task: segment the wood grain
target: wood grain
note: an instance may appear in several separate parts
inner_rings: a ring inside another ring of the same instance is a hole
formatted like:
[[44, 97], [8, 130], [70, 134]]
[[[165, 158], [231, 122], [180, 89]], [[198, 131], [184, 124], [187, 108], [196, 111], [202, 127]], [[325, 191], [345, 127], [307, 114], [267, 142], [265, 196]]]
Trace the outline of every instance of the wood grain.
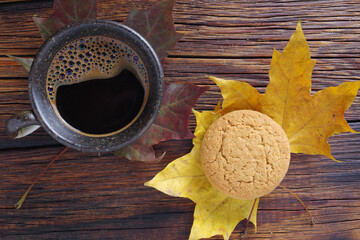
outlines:
[[[186, 239], [190, 233], [194, 205], [190, 200], [171, 197], [142, 185], [175, 158], [182, 156], [191, 150], [192, 145], [190, 140], [164, 142], [156, 146], [156, 154], [167, 152], [164, 161], [149, 164], [130, 162], [110, 154], [101, 155], [78, 152], [69, 149], [32, 190], [22, 209], [15, 210], [14, 205], [34, 178], [51, 159], [64, 148], [51, 138], [41, 129], [32, 135], [19, 140], [10, 140], [6, 135], [4, 128], [5, 121], [15, 112], [31, 108], [27, 90], [27, 71], [7, 57], [6, 54], [28, 57], [34, 57], [42, 43], [38, 30], [32, 20], [32, 15], [47, 16], [51, 13], [52, 0], [9, 2], [0, 4], [0, 131], [0, 239]], [[317, 62], [313, 74], [313, 87], [314, 92], [329, 86], [336, 86], [343, 82], [360, 80], [360, 49], [359, 45], [360, 27], [360, 5], [358, 1], [333, 0], [307, 1], [254, 1], [176, 0], [174, 15], [177, 30], [185, 34], [164, 64], [165, 79], [170, 82], [191, 82], [211, 88], [199, 100], [195, 108], [199, 110], [213, 109], [221, 98], [218, 88], [208, 79], [209, 75], [230, 79], [246, 81], [263, 93], [268, 82], [268, 74], [273, 48], [282, 51], [300, 19], [311, 50], [311, 55]], [[244, 239], [296, 239], [353, 240], [360, 239], [360, 165], [360, 134], [342, 134], [329, 139], [334, 157], [344, 162], [338, 163], [321, 156], [293, 155], [289, 171], [282, 185], [294, 190], [307, 205], [318, 223], [311, 227], [306, 213], [296, 199], [280, 188], [260, 200], [257, 233], [252, 227]], [[156, 1], [103, 0], [98, 2], [98, 17], [123, 22], [133, 3], [139, 7], [149, 6]], [[360, 101], [359, 96], [345, 115], [354, 130], [360, 131]], [[239, 239], [243, 223], [237, 226], [230, 239]], [[195, 130], [195, 118], [190, 116], [190, 129]], [[211, 239], [223, 239], [218, 236]]]

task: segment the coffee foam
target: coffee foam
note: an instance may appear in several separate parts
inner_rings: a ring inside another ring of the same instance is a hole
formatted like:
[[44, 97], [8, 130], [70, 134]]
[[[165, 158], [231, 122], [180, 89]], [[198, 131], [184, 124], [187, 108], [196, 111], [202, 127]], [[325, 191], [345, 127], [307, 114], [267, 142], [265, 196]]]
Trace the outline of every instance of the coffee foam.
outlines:
[[61, 50], [57, 52], [49, 68], [47, 75], [47, 92], [50, 102], [55, 105], [56, 99], [56, 94], [58, 87], [65, 85], [69, 85], [93, 79], [102, 79], [111, 78], [119, 74], [122, 70], [127, 69], [133, 72], [144, 86], [145, 94], [146, 99], [148, 92], [148, 76], [147, 71], [142, 61], [137, 53], [130, 47], [126, 44], [116, 39], [103, 36], [90, 36], [88, 37], [80, 38], [64, 46]]

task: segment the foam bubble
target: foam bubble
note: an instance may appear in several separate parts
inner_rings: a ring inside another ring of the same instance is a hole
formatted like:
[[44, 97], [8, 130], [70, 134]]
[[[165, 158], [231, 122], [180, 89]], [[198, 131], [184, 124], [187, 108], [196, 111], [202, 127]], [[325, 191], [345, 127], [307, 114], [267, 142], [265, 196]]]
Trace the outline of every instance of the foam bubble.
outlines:
[[118, 40], [103, 36], [92, 36], [78, 39], [64, 46], [54, 57], [47, 74], [47, 92], [50, 100], [54, 105], [57, 88], [62, 85], [68, 85], [94, 79], [111, 78], [117, 75], [125, 68], [136, 74], [143, 85], [144, 89], [148, 89], [148, 77], [142, 61], [134, 50], [126, 44]]

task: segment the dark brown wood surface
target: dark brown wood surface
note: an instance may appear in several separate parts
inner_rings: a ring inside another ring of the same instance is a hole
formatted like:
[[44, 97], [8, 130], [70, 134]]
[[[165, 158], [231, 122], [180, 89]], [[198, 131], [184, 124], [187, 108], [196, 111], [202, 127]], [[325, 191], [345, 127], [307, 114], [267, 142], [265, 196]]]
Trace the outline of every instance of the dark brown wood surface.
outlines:
[[[33, 58], [42, 43], [38, 30], [32, 20], [32, 15], [47, 16], [52, 12], [52, 0], [10, 2], [0, 4], [0, 209], [0, 239], [187, 239], [192, 225], [194, 204], [188, 199], [170, 197], [143, 185], [170, 162], [190, 151], [192, 147], [191, 140], [163, 142], [156, 146], [156, 153], [168, 152], [160, 163], [131, 162], [109, 154], [98, 155], [69, 150], [56, 162], [34, 187], [21, 210], [16, 210], [14, 206], [31, 182], [55, 155], [64, 149], [42, 130], [22, 139], [12, 140], [7, 137], [4, 128], [5, 121], [13, 113], [30, 108], [27, 87], [27, 71], [5, 55], [7, 54]], [[313, 1], [177, 0], [174, 11], [176, 29], [185, 34], [164, 64], [165, 79], [170, 82], [191, 82], [212, 87], [199, 100], [194, 109], [201, 110], [212, 109], [220, 99], [219, 89], [208, 79], [209, 75], [248, 82], [263, 92], [268, 82], [268, 74], [273, 48], [282, 51], [300, 19], [311, 50], [312, 58], [317, 60], [313, 75], [313, 91], [351, 81], [360, 80], [360, 1], [331, 0]], [[334, 157], [344, 162], [335, 162], [325, 157], [293, 154], [289, 171], [282, 184], [296, 192], [306, 204], [316, 219], [316, 225], [310, 227], [308, 216], [296, 199], [280, 188], [260, 199], [257, 234], [252, 226], [244, 239], [301, 239], [360, 240], [360, 134], [340, 134], [329, 139]], [[133, 3], [138, 7], [151, 5], [154, 1], [104, 0], [98, 2], [98, 17], [123, 22]], [[345, 115], [354, 130], [360, 131], [360, 95]], [[230, 239], [239, 239], [243, 224], [239, 224]], [[195, 130], [195, 117], [190, 115], [190, 129]], [[223, 239], [218, 236], [212, 239]]]

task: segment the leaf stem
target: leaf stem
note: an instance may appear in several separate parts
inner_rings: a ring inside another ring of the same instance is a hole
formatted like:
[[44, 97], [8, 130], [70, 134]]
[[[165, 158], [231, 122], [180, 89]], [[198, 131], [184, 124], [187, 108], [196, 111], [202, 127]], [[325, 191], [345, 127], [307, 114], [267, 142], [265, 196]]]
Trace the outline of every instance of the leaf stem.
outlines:
[[241, 233], [241, 237], [244, 237], [246, 234], [247, 230], [252, 214], [257, 201], [259, 198], [255, 198], [257, 199], [254, 199], [254, 203], [253, 204], [248, 218], [247, 219], [243, 232]]
[[315, 218], [314, 218], [309, 210], [305, 204], [298, 196], [298, 195], [287, 188], [281, 185], [279, 185], [279, 186], [287, 191], [291, 194], [302, 204], [309, 216], [310, 220], [310, 225], [315, 225]]
[[22, 205], [30, 191], [33, 187], [38, 181], [41, 177], [51, 166], [54, 162], [68, 150], [68, 147], [66, 147], [63, 151], [56, 155], [51, 161], [43, 170], [35, 179], [32, 183], [28, 188], [21, 198], [15, 205], [16, 209], [20, 209]]

